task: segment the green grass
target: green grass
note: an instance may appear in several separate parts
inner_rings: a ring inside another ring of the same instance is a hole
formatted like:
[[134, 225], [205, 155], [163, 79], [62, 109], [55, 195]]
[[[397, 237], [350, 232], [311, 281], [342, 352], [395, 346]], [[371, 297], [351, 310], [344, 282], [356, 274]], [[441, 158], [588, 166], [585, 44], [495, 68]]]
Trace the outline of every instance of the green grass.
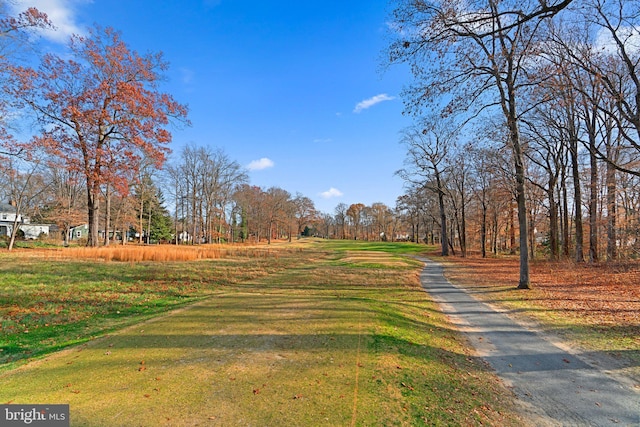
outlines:
[[409, 255], [411, 254], [416, 255], [424, 254], [434, 249], [433, 247], [410, 242], [372, 242], [349, 240], [324, 240], [319, 244], [325, 249], [335, 251], [374, 251], [394, 254]]
[[164, 263], [125, 263], [77, 260], [48, 260], [37, 257], [5, 253], [0, 255], [0, 299], [3, 303], [0, 307], [0, 371], [12, 367], [28, 358], [33, 358], [143, 320], [203, 298], [221, 286], [278, 271], [304, 261], [298, 257], [284, 252], [278, 259], [270, 258]]
[[[158, 303], [164, 310], [182, 305], [181, 309], [139, 324], [140, 314], [125, 314], [131, 326], [100, 337], [1, 374], [0, 403], [69, 403], [74, 426], [161, 425], [181, 426], [204, 425], [400, 425], [409, 426], [466, 425], [518, 425], [522, 422], [510, 412], [512, 397], [480, 360], [472, 356], [464, 341], [419, 286], [419, 263], [398, 255], [407, 251], [388, 244], [385, 254], [377, 253], [382, 246], [357, 242], [337, 245], [309, 240], [299, 252], [289, 252], [254, 265], [252, 260], [131, 265], [116, 263], [46, 261], [11, 258], [13, 281], [3, 292], [26, 306], [38, 290], [58, 291], [70, 299], [74, 289], [83, 289], [76, 295], [94, 295], [97, 306], [103, 302], [102, 294], [119, 296], [107, 313], [116, 309], [149, 310], [143, 316], [149, 317]], [[105, 313], [92, 315], [86, 319], [105, 319]], [[369, 257], [378, 261], [367, 267]], [[80, 320], [75, 327], [81, 329], [85, 326]]]

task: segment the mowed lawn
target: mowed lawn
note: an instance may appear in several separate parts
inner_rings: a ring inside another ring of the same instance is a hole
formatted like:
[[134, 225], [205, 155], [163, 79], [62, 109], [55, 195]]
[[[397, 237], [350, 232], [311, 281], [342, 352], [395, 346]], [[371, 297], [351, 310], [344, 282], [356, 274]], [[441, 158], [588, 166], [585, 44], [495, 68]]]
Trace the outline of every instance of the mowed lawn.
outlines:
[[[15, 312], [19, 303], [37, 297], [33, 289], [50, 296], [60, 286], [67, 298], [108, 290], [114, 302], [104, 313], [92, 314], [76, 308], [82, 328], [73, 328], [73, 319], [56, 327], [64, 331], [73, 330], [78, 341], [83, 341], [82, 327], [96, 338], [62, 351], [39, 357], [22, 366], [10, 365], [0, 376], [0, 403], [69, 403], [72, 426], [80, 426], [311, 425], [522, 425], [513, 411], [511, 395], [479, 359], [474, 358], [466, 343], [422, 291], [418, 279], [421, 263], [400, 254], [425, 249], [414, 245], [306, 241], [292, 245], [273, 245], [269, 257], [205, 260], [186, 262], [136, 263], [51, 259], [11, 255], [13, 264], [27, 263], [40, 279], [23, 287], [17, 279], [12, 290], [4, 286], [2, 298], [12, 298]], [[32, 334], [15, 328], [4, 311], [3, 322], [14, 327], [9, 333], [2, 331], [2, 343], [29, 347], [38, 354], [37, 343], [18, 337]], [[74, 280], [83, 265], [100, 273]], [[107, 319], [106, 329], [125, 328], [105, 333], [98, 330], [100, 316]], [[123, 289], [135, 293], [141, 304], [125, 299]], [[42, 269], [67, 278], [48, 278]], [[162, 315], [160, 307], [180, 307]], [[90, 281], [89, 292], [82, 286]]]

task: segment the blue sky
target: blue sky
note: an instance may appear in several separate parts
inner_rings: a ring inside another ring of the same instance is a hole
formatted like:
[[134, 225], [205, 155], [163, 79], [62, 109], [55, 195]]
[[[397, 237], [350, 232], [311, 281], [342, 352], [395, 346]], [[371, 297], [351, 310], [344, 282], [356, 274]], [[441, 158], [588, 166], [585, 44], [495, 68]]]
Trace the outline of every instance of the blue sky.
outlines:
[[162, 51], [170, 66], [163, 90], [189, 106], [192, 127], [173, 131], [172, 148], [177, 154], [185, 144], [223, 149], [230, 157], [249, 169], [251, 184], [263, 187], [278, 186], [294, 194], [299, 192], [313, 200], [319, 210], [332, 214], [337, 204], [382, 202], [392, 207], [403, 190], [403, 182], [393, 173], [402, 167], [405, 149], [398, 143], [400, 131], [410, 124], [410, 118], [402, 116], [403, 104], [398, 94], [410, 78], [407, 68], [395, 66], [385, 70], [383, 57], [388, 35], [386, 25], [389, 8], [387, 0], [261, 1], [215, 0], [160, 1], [156, 0], [32, 0], [19, 2], [19, 7], [35, 6], [47, 13], [58, 29], [56, 33], [47, 35], [49, 49], [59, 49], [70, 33], [83, 33], [94, 24], [119, 30], [130, 47], [142, 53]]

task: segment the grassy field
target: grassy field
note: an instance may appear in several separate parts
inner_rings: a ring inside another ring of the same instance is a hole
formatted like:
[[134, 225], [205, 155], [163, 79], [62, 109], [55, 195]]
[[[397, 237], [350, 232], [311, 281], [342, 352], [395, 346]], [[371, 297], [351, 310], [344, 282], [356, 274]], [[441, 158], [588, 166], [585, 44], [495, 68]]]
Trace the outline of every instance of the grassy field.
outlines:
[[[419, 254], [425, 246], [355, 242], [303, 242], [273, 246], [259, 257], [231, 252], [218, 258], [189, 261], [123, 262], [77, 258], [48, 258], [45, 253], [27, 252], [0, 255], [0, 275], [9, 278], [0, 285], [2, 327], [0, 334], [4, 372], [0, 374], [0, 403], [70, 403], [73, 426], [162, 425], [522, 425], [511, 405], [512, 397], [481, 361], [473, 357], [465, 342], [420, 289], [418, 274], [422, 265], [402, 254]], [[79, 344], [57, 353], [50, 352], [74, 342]], [[21, 367], [15, 361], [33, 358]]]
[[[227, 251], [231, 255], [221, 259], [219, 248], [215, 260], [202, 259], [191, 262], [108, 262], [122, 251], [118, 248], [107, 250], [103, 248], [90, 251], [83, 248], [66, 251], [54, 250], [26, 250], [9, 253], [0, 253], [0, 301], [0, 370], [13, 367], [15, 363], [71, 345], [83, 342], [96, 336], [151, 317], [168, 310], [191, 303], [207, 296], [218, 287], [274, 273], [304, 261], [297, 256], [300, 250], [289, 248], [276, 251], [258, 250], [249, 253], [247, 248]], [[148, 248], [142, 247], [137, 250], [141, 254], [152, 253]], [[194, 248], [184, 248], [188, 256], [193, 256]], [[130, 253], [128, 259], [135, 260], [143, 256]], [[132, 253], [136, 247], [126, 249]], [[167, 247], [167, 253], [175, 249]], [[181, 260], [185, 255], [178, 255]]]

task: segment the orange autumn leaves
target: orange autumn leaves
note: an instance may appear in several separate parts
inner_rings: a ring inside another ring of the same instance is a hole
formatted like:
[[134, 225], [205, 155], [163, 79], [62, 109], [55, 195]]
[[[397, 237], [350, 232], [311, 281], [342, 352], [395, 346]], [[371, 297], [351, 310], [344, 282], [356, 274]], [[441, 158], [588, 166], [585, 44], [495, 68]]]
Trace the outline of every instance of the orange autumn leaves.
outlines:
[[[532, 266], [531, 276], [532, 288], [531, 292], [517, 293], [520, 297], [539, 306], [553, 310], [562, 311], [564, 315], [574, 318], [580, 318], [583, 323], [591, 325], [617, 325], [634, 326], [640, 333], [640, 288], [637, 284], [640, 280], [640, 262], [634, 261], [593, 265], [561, 262], [536, 261]], [[471, 257], [466, 259], [451, 257], [452, 267], [447, 272], [447, 276], [454, 281], [459, 281], [466, 286], [485, 289], [516, 286], [518, 277], [517, 258], [484, 259]], [[497, 300], [501, 297], [494, 295]]]

